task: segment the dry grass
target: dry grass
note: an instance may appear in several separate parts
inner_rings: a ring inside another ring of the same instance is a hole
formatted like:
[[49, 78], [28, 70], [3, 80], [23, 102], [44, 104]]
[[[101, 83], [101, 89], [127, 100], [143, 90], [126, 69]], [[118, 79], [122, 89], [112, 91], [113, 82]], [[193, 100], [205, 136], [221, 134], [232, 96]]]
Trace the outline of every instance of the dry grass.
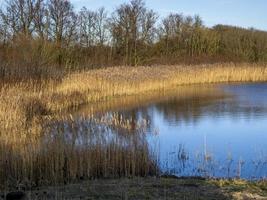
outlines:
[[[266, 65], [260, 65], [242, 64], [238, 65], [230, 64], [216, 65], [188, 66], [168, 66], [138, 67], [134, 68], [128, 67], [118, 67], [96, 70], [92, 70], [88, 72], [72, 74], [63, 79], [61, 83], [50, 81], [41, 81], [37, 83], [31, 82], [22, 82], [15, 84], [1, 84], [0, 89], [0, 125], [2, 131], [10, 127], [14, 127], [15, 123], [19, 127], [26, 121], [30, 120], [35, 116], [57, 111], [87, 103], [97, 102], [100, 100], [105, 100], [115, 96], [138, 94], [153, 90], [164, 90], [177, 85], [209, 83], [251, 81], [267, 81], [267, 69]], [[8, 132], [15, 132], [17, 128], [9, 130]]]
[[13, 133], [17, 136], [18, 134], [33, 133], [38, 134], [41, 128], [40, 123], [44, 120], [44, 116], [52, 115], [56, 112], [70, 108], [77, 107], [83, 104], [109, 100], [113, 97], [147, 93], [149, 91], [160, 91], [167, 90], [177, 85], [209, 83], [247, 81], [267, 81], [267, 67], [263, 65], [240, 64], [238, 65], [230, 64], [216, 65], [186, 66], [168, 66], [138, 67], [134, 68], [128, 67], [117, 67], [97, 70], [93, 70], [83, 73], [71, 74], [64, 78], [61, 82], [49, 81], [41, 81], [37, 83], [31, 81], [14, 84], [2, 83], [0, 87], [0, 134], [8, 134]]
[[[11, 177], [2, 176], [1, 183], [10, 181], [29, 180], [36, 182], [42, 180], [42, 175], [45, 181], [60, 182], [65, 181], [63, 177], [68, 173], [68, 181], [80, 176], [79, 172], [82, 165], [97, 177], [105, 173], [109, 174], [118, 174], [122, 176], [126, 174], [137, 175], [143, 175], [148, 174], [150, 170], [141, 173], [142, 165], [150, 168], [152, 163], [148, 158], [148, 152], [144, 143], [136, 148], [134, 145], [137, 139], [131, 139], [129, 144], [131, 148], [122, 149], [118, 147], [123, 142], [117, 139], [112, 146], [104, 142], [104, 146], [98, 145], [96, 149], [91, 151], [82, 150], [78, 148], [64, 148], [67, 144], [53, 141], [43, 144], [40, 139], [49, 128], [45, 126], [56, 113], [72, 108], [76, 108], [83, 104], [92, 103], [109, 100], [113, 97], [140, 94], [144, 94], [150, 91], [166, 91], [178, 85], [232, 82], [248, 82], [267, 81], [267, 65], [238, 64], [240, 65], [229, 64], [216, 65], [186, 66], [162, 66], [129, 68], [125, 67], [117, 67], [90, 71], [82, 73], [71, 74], [66, 77], [60, 82], [52, 80], [40, 81], [37, 83], [31, 81], [18, 83], [14, 84], [2, 83], [0, 87], [0, 166], [1, 174], [11, 173]], [[98, 161], [99, 166], [106, 167], [100, 172], [96, 170], [92, 170], [92, 165], [86, 164], [88, 156], [90, 162], [97, 158], [92, 156], [92, 152], [104, 159]], [[110, 153], [116, 155], [120, 162], [107, 159]], [[63, 125], [54, 131], [60, 136], [64, 127]], [[117, 163], [134, 162], [131, 164], [127, 164], [125, 169]], [[143, 156], [144, 160], [139, 164], [138, 156]], [[68, 163], [75, 163], [74, 169], [69, 167]], [[119, 169], [123, 170], [120, 174], [115, 171]], [[51, 148], [43, 148], [51, 145], [54, 146]], [[111, 171], [106, 169], [111, 166]], [[95, 131], [89, 131], [91, 135]], [[134, 165], [135, 170], [131, 170]], [[129, 149], [135, 149], [133, 152]], [[136, 167], [136, 163], [140, 168]]]
[[71, 74], [64, 78], [61, 82], [49, 81], [42, 81], [37, 84], [33, 82], [23, 82], [15, 84], [3, 84], [0, 87], [0, 132], [16, 133], [21, 132], [21, 127], [25, 127], [35, 119], [41, 116], [52, 114], [56, 112], [79, 106], [83, 104], [97, 102], [111, 99], [112, 97], [146, 93], [149, 91], [161, 90], [166, 90], [178, 85], [211, 83], [232, 82], [246, 82], [267, 81], [267, 65], [239, 64], [240, 65], [229, 64], [218, 64], [216, 65], [186, 66], [164, 66], [142, 67], [116, 67], [90, 71], [82, 73]]
[[[68, 76], [55, 88], [48, 90], [49, 94], [47, 100], [55, 100], [46, 103], [53, 109], [62, 108], [69, 105], [78, 104], [82, 101], [90, 102], [93, 101], [97, 101], [119, 95], [125, 95], [138, 94], [153, 90], [167, 89], [168, 88], [176, 85], [197, 84], [209, 83], [232, 82], [247, 82], [266, 81], [267, 77], [267, 67], [265, 66], [242, 64], [238, 65], [230, 64], [218, 65], [186, 66], [165, 66], [143, 67], [132, 68], [130, 67], [116, 67], [91, 71], [82, 73], [72, 74]], [[67, 98], [73, 98], [72, 103], [62, 103]], [[59, 101], [60, 105], [57, 105]]]
[[52, 120], [46, 123], [41, 135], [37, 137], [30, 137], [26, 139], [8, 140], [0, 140], [0, 191], [19, 186], [30, 189], [43, 185], [50, 185], [65, 184], [81, 180], [85, 180], [99, 178], [113, 178], [158, 175], [158, 170], [156, 162], [156, 158], [150, 151], [144, 134], [142, 130], [145, 124], [136, 125], [133, 133], [131, 124], [136, 123], [132, 121], [118, 120], [117, 115], [109, 119], [81, 118], [74, 119], [71, 117], [60, 120]]
[[[77, 96], [80, 101], [93, 102], [101, 100], [105, 100], [115, 96], [130, 95], [144, 93], [154, 90], [164, 90], [178, 85], [197, 84], [231, 82], [246, 82], [267, 81], [267, 66], [251, 65], [245, 64], [241, 65], [227, 64], [221, 65], [217, 65], [189, 66], [165, 66], [143, 67], [132, 68], [118, 67], [97, 70], [93, 70], [88, 72], [76, 74], [71, 74], [62, 81], [55, 90], [53, 95], [58, 96], [56, 95], [67, 97], [71, 96], [73, 97]], [[74, 102], [62, 103], [59, 99], [54, 98], [55, 101], [47, 103], [48, 107], [53, 110], [61, 109], [74, 104]], [[74, 98], [75, 104], [79, 104], [80, 102]]]

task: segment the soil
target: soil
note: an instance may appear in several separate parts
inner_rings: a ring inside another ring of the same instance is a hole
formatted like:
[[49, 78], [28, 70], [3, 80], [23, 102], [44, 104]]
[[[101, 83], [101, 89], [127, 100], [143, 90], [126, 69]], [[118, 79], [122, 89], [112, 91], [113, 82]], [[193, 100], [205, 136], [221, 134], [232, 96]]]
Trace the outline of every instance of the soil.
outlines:
[[[62, 199], [66, 200], [75, 199], [104, 199], [119, 200], [126, 199], [124, 200], [147, 199], [163, 199], [202, 200], [225, 200], [229, 199], [244, 200], [256, 199], [257, 200], [267, 200], [267, 184], [265, 181], [257, 182], [249, 182], [238, 180], [213, 180], [194, 178], [185, 178], [166, 177], [162, 178], [144, 178], [122, 179], [106, 179], [86, 181], [62, 186], [53, 186], [36, 188], [30, 191], [24, 191], [25, 196], [16, 199], [34, 199], [39, 200], [46, 199], [50, 200], [55, 199]], [[0, 199], [6, 199], [8, 192], [6, 192], [1, 194]]]

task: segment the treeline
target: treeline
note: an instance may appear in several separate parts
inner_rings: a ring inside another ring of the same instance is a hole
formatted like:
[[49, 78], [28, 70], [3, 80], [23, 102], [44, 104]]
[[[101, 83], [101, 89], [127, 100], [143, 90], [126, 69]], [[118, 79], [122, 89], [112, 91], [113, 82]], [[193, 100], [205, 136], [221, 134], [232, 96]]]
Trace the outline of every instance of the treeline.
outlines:
[[127, 3], [119, 5], [113, 12], [109, 13], [103, 8], [93, 11], [84, 7], [77, 13], [69, 0], [8, 0], [1, 6], [0, 15], [0, 77], [11, 77], [19, 74], [23, 75], [40, 76], [55, 74], [57, 70], [62, 73], [61, 69], [75, 70], [86, 69], [94, 67], [117, 65], [128, 65], [173, 64], [184, 62], [217, 62], [221, 61], [248, 62], [267, 62], [267, 32], [256, 30], [220, 25], [209, 28], [204, 26], [202, 19], [198, 16], [187, 16], [177, 13], [173, 13], [163, 19], [154, 11], [146, 7], [144, 0], [132, 0]]

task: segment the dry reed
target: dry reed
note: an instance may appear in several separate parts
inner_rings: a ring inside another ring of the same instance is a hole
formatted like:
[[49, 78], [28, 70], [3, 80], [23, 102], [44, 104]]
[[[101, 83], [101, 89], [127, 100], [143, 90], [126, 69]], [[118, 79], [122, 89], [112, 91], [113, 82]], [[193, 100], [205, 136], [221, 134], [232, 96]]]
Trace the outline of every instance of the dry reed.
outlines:
[[[145, 175], [150, 173], [153, 161], [149, 160], [146, 144], [137, 145], [141, 140], [132, 138], [128, 142], [129, 148], [122, 148], [121, 145], [126, 143], [119, 137], [114, 139], [113, 143], [108, 143], [104, 136], [100, 138], [102, 131], [92, 130], [83, 130], [87, 133], [95, 135], [100, 144], [86, 147], [91, 151], [73, 145], [68, 146], [61, 136], [62, 130], [65, 126], [61, 122], [56, 132], [59, 138], [55, 137], [53, 141], [48, 137], [49, 143], [43, 143], [43, 134], [50, 130], [45, 124], [59, 112], [71, 108], [76, 108], [83, 104], [110, 100], [114, 97], [138, 94], [144, 94], [150, 91], [164, 91], [179, 85], [215, 83], [267, 81], [267, 66], [252, 64], [218, 64], [214, 65], [188, 66], [164, 66], [142, 67], [116, 67], [96, 70], [80, 73], [70, 74], [60, 82], [51, 80], [42, 81], [37, 84], [31, 81], [20, 82], [15, 84], [1, 83], [0, 88], [0, 174], [1, 183], [30, 180], [36, 184], [41, 184], [40, 181], [47, 182], [68, 182], [80, 176], [85, 178], [116, 175], [116, 176], [133, 175]], [[74, 136], [79, 128], [72, 122], [70, 126], [70, 131]], [[93, 161], [97, 161], [97, 165], [92, 165]], [[144, 172], [142, 165], [147, 166]], [[102, 144], [100, 139], [105, 139]], [[111, 159], [111, 155], [116, 156]], [[145, 159], [140, 161], [140, 157]]]
[[36, 84], [32, 82], [22, 82], [14, 85], [4, 84], [0, 87], [0, 126], [2, 132], [18, 132], [17, 128], [26, 126], [28, 122], [39, 116], [46, 115], [66, 109], [80, 106], [81, 104], [97, 102], [109, 99], [116, 96], [122, 96], [145, 93], [149, 91], [164, 90], [171, 88], [178, 85], [214, 83], [231, 82], [254, 82], [267, 80], [267, 69], [266, 65], [241, 64], [237, 65], [233, 64], [219, 64], [215, 65], [187, 66], [166, 66], [138, 67], [134, 68], [130, 67], [117, 67], [87, 71], [89, 72], [71, 74], [66, 77], [60, 82], [46, 81]]
[[[156, 161], [150, 151], [143, 131], [145, 124], [141, 123], [139, 124], [130, 120], [118, 120], [118, 116], [109, 116], [109, 119], [85, 117], [74, 119], [71, 117], [60, 120], [52, 120], [44, 125], [46, 127], [40, 136], [27, 139], [17, 139], [15, 143], [8, 140], [0, 140], [0, 167], [1, 171], [0, 176], [0, 188], [4, 189], [13, 188], [20, 185], [29, 189], [42, 185], [54, 185], [73, 182], [80, 180], [100, 178], [113, 178], [156, 175], [158, 171]], [[134, 135], [131, 124], [136, 123]]]
[[[146, 93], [148, 91], [163, 90], [179, 85], [194, 84], [217, 83], [228, 82], [255, 82], [267, 80], [267, 65], [239, 64], [240, 65], [231, 64], [218, 64], [216, 65], [186, 66], [172, 66], [134, 67], [117, 67], [87, 71], [89, 72], [71, 74], [64, 78], [60, 83], [51, 81], [47, 81], [38, 83], [38, 88], [35, 83], [28, 82], [24, 82], [13, 85], [6, 84], [0, 87], [0, 115], [1, 125], [8, 126], [7, 123], [14, 123], [22, 118], [28, 120], [34, 118], [35, 115], [45, 115], [69, 108], [76, 107], [82, 104], [97, 102], [109, 99], [116, 96], [121, 96]], [[8, 112], [11, 116], [7, 117]]]

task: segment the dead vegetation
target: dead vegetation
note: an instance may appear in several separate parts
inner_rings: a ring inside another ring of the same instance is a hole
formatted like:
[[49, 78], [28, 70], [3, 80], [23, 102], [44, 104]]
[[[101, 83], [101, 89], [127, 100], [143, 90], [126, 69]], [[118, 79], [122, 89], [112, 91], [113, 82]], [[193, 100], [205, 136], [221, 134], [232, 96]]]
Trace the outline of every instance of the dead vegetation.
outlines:
[[[109, 143], [105, 136], [99, 138], [99, 144], [95, 145], [89, 143], [82, 148], [75, 145], [79, 140], [79, 129], [76, 125], [80, 123], [74, 123], [70, 117], [70, 125], [68, 130], [71, 134], [65, 137], [71, 137], [69, 142], [63, 136], [66, 128], [60, 117], [60, 112], [77, 108], [82, 105], [107, 101], [115, 97], [123, 97], [136, 94], [142, 94], [152, 91], [165, 91], [180, 85], [218, 83], [267, 81], [267, 69], [266, 65], [232, 64], [218, 64], [216, 65], [186, 66], [165, 66], [143, 67], [118, 67], [88, 71], [88, 72], [70, 74], [60, 81], [49, 80], [39, 81], [27, 81], [16, 83], [3, 83], [0, 88], [0, 141], [1, 157], [0, 162], [2, 178], [0, 183], [5, 183], [4, 187], [8, 186], [9, 181], [16, 185], [23, 181], [41, 185], [49, 183], [71, 182], [82, 177], [88, 178], [105, 177], [144, 176], [156, 173], [155, 162], [151, 158], [146, 144], [137, 136], [131, 136], [124, 138], [120, 136], [114, 139], [114, 143]], [[89, 124], [84, 132], [98, 137], [105, 131], [91, 130]], [[54, 119], [61, 121], [56, 129], [51, 129], [50, 123]], [[51, 138], [51, 133], [55, 133], [54, 138]], [[47, 141], [43, 143], [45, 136]], [[92, 137], [89, 141], [95, 141]], [[109, 155], [115, 155], [112, 159]], [[123, 145], [129, 146], [124, 149]], [[93, 165], [95, 159], [97, 164]], [[127, 125], [122, 127], [127, 129]]]

